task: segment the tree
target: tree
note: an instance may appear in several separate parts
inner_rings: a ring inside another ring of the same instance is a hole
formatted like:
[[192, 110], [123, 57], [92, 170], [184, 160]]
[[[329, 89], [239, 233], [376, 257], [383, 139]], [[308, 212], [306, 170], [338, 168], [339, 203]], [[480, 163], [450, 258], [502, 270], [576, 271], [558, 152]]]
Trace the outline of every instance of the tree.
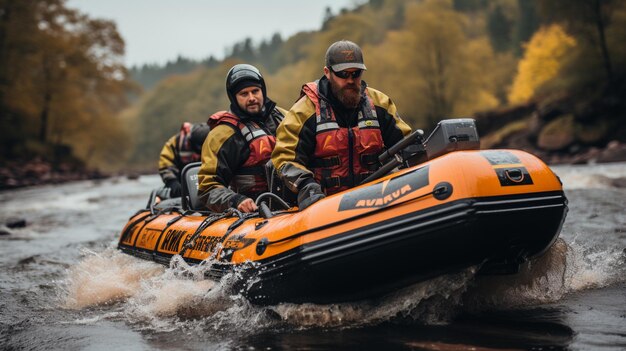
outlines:
[[509, 98], [509, 102], [514, 104], [526, 102], [535, 95], [537, 88], [557, 76], [558, 73], [563, 64], [563, 60], [567, 55], [570, 49], [576, 45], [575, 39], [567, 34], [559, 25], [552, 25], [541, 29], [534, 35], [528, 44], [523, 58], [518, 65], [518, 72], [515, 78]]
[[386, 92], [393, 98], [404, 118], [412, 124], [421, 128], [433, 127], [440, 119], [456, 116], [467, 116], [476, 110], [491, 107], [499, 103], [490, 89], [492, 80], [488, 71], [493, 61], [493, 53], [486, 37], [471, 40], [465, 32], [466, 17], [453, 10], [451, 6], [439, 1], [428, 1], [421, 3], [408, 4], [403, 30], [388, 32], [381, 45], [364, 47], [368, 68], [364, 80]]
[[540, 25], [540, 21], [536, 12], [534, 0], [518, 0], [519, 16], [516, 25], [513, 37], [513, 41], [516, 45], [515, 50], [516, 56], [521, 56], [523, 51], [522, 48], [523, 43], [527, 42], [536, 31]]
[[231, 58], [235, 58], [240, 59], [244, 61], [251, 62], [255, 60], [256, 56], [254, 47], [252, 43], [252, 39], [248, 37], [241, 42], [236, 43], [233, 47], [230, 55], [227, 55]]
[[613, 69], [610, 52], [606, 38], [606, 31], [611, 19], [611, 14], [618, 6], [623, 6], [623, 2], [612, 0], [539, 0], [541, 14], [547, 20], [551, 22], [561, 23], [576, 37], [585, 40], [589, 43], [598, 48], [597, 52], [601, 55], [604, 65], [606, 77], [609, 82], [613, 82]]
[[[2, 22], [1, 46], [5, 49], [0, 56], [2, 63], [0, 95], [0, 111], [3, 121], [9, 120], [12, 128], [1, 131], [3, 137], [17, 129], [23, 132], [21, 148], [12, 153], [29, 151], [24, 146], [28, 140], [37, 141], [44, 148], [53, 148], [57, 145], [65, 145], [73, 147], [76, 153], [84, 159], [107, 152], [107, 147], [119, 148], [124, 146], [120, 142], [97, 144], [94, 135], [123, 134], [117, 123], [111, 123], [116, 113], [126, 105], [126, 95], [133, 87], [127, 79], [127, 72], [121, 61], [124, 51], [124, 43], [113, 22], [93, 19], [64, 7], [65, 0], [22, 0], [17, 2], [1, 1], [0, 13], [4, 15]], [[98, 128], [105, 125], [109, 128]]]
[[322, 31], [327, 29], [330, 22], [335, 17], [333, 13], [331, 8], [327, 6], [325, 9], [324, 17], [322, 23], [321, 31], [322, 29]]
[[500, 4], [496, 4], [493, 10], [488, 13], [487, 23], [487, 27], [491, 44], [495, 51], [500, 52], [508, 50], [511, 44], [512, 26], [512, 21], [506, 16], [505, 11]]
[[436, 2], [428, 2], [420, 6], [420, 11], [416, 9], [407, 12], [407, 29], [411, 31], [412, 43], [409, 49], [419, 54], [410, 56], [412, 63], [409, 67], [415, 72], [418, 84], [416, 90], [423, 99], [422, 103], [426, 108], [426, 120], [431, 125], [443, 118], [449, 118], [455, 111], [455, 105], [461, 102], [468, 91], [466, 84], [462, 83], [463, 79], [470, 78], [467, 65], [471, 59], [467, 54], [465, 43], [467, 39], [463, 31], [463, 19], [451, 9]]

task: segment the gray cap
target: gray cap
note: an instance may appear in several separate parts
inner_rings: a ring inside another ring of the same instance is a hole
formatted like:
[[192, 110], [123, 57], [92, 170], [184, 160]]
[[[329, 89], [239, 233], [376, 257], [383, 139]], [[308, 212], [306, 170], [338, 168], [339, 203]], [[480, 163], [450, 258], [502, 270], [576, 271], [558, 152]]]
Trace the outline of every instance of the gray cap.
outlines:
[[365, 70], [367, 69], [364, 64], [363, 55], [360, 47], [351, 41], [343, 40], [333, 43], [327, 50], [325, 60], [326, 66], [336, 72], [351, 68], [355, 68]]

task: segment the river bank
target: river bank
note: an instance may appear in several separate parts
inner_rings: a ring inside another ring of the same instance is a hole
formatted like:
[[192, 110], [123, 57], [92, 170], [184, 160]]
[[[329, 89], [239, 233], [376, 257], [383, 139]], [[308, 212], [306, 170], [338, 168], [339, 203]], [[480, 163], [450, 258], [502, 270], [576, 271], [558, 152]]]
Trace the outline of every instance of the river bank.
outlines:
[[70, 181], [94, 179], [102, 179], [112, 176], [97, 170], [92, 170], [78, 164], [66, 162], [62, 162], [57, 164], [38, 158], [33, 159], [13, 160], [4, 162], [0, 164], [0, 190], [12, 189], [38, 185], [66, 183]]
[[[29, 160], [9, 161], [0, 164], [0, 190], [14, 189], [38, 185], [59, 184], [71, 181], [108, 178], [114, 176], [125, 176], [131, 179], [138, 177], [139, 175], [156, 174], [156, 170], [132, 171], [125, 171], [114, 174], [103, 172], [96, 169], [89, 169], [81, 165], [68, 163], [54, 164], [39, 158]], [[504, 146], [528, 151], [541, 159], [549, 165], [607, 163], [626, 161], [626, 144], [618, 141], [612, 141], [604, 147], [573, 148], [568, 152], [561, 152], [547, 151], [535, 148], [529, 150], [529, 146], [515, 147], [514, 142], [510, 145]]]

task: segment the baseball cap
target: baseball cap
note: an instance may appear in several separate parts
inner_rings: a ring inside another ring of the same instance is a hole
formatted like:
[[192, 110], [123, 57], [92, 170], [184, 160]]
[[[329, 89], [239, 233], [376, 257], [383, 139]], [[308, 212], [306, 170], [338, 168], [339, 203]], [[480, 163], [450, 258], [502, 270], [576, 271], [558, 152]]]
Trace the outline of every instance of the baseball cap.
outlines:
[[365, 70], [367, 69], [364, 64], [363, 55], [360, 47], [356, 44], [347, 40], [344, 40], [333, 43], [327, 50], [325, 60], [326, 66], [336, 72], [351, 68], [355, 68]]

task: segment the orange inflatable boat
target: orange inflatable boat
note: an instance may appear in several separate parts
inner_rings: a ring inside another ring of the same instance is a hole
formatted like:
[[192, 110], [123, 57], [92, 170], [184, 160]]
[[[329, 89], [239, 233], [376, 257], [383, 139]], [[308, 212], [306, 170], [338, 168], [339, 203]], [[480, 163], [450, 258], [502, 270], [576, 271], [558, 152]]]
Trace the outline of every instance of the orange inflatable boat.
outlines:
[[326, 303], [356, 300], [379, 296], [414, 283], [472, 266], [480, 266], [485, 273], [514, 273], [521, 263], [545, 252], [557, 238], [567, 211], [567, 202], [559, 179], [545, 164], [533, 155], [517, 150], [478, 150], [478, 138], [472, 119], [442, 121], [425, 143], [427, 161], [399, 170], [346, 191], [324, 198], [301, 212], [294, 208], [271, 211], [263, 204], [261, 213], [243, 214], [234, 210], [221, 214], [199, 211], [196, 195], [198, 165], [188, 166], [183, 173], [184, 193], [182, 201], [170, 200], [154, 205], [152, 201], [130, 219], [121, 233], [118, 247], [122, 252], [168, 265], [173, 255], [181, 255], [190, 265], [209, 261], [209, 276], [216, 280], [231, 272], [238, 272], [237, 292], [241, 291], [254, 303], [303, 302]]

